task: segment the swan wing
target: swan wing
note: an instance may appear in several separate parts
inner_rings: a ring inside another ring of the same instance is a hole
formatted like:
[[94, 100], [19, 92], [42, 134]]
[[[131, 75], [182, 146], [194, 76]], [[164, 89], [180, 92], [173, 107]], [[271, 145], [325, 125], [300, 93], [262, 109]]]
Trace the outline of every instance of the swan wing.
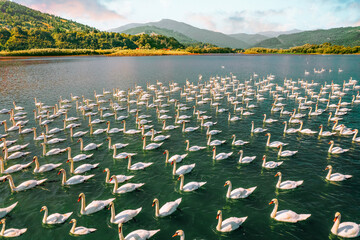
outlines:
[[247, 218], [247, 217], [238, 218], [236, 217], [231, 217], [226, 219], [222, 222], [221, 231], [224, 232], [229, 232], [234, 230], [238, 228]]
[[0, 218], [4, 217], [5, 216], [10, 212], [17, 206], [18, 202], [17, 202], [13, 204], [8, 207], [4, 208], [0, 208]]
[[178, 207], [182, 200], [182, 198], [180, 198], [172, 202], [168, 202], [165, 204], [160, 208], [159, 212], [161, 216], [166, 216], [171, 214], [176, 211], [177, 207]]
[[150, 238], [158, 232], [160, 231], [160, 229], [156, 230], [152, 230], [148, 231], [149, 230], [138, 229], [140, 230], [136, 230], [128, 234], [125, 238], [125, 240], [145, 240]]
[[342, 222], [344, 223], [340, 223], [338, 230], [338, 235], [342, 237], [346, 237], [348, 238], [352, 237], [356, 237], [360, 235], [360, 226], [357, 224], [353, 222]]

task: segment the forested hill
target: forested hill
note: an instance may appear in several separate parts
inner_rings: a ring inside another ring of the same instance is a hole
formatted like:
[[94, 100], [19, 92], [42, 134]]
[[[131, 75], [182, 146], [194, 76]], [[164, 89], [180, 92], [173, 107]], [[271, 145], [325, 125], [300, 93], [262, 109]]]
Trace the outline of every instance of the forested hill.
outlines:
[[94, 28], [52, 15], [43, 13], [10, 1], [0, 0], [0, 50], [23, 50], [44, 48], [83, 49], [110, 49], [114, 48], [133, 49], [139, 48], [154, 49], [174, 49], [183, 48], [183, 45], [178, 42], [175, 38], [171, 38], [159, 35], [153, 36], [146, 35], [137, 36], [133, 36], [125, 34], [102, 32]]

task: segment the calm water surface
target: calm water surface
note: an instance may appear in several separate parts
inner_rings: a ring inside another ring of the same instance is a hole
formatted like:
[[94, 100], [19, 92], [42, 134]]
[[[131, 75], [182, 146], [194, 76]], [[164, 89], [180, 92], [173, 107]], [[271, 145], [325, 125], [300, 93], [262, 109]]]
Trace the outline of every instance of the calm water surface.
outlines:
[[[251, 117], [244, 117], [236, 123], [227, 123], [227, 114], [216, 114], [215, 109], [206, 105], [199, 107], [219, 123], [211, 129], [220, 129], [222, 133], [212, 138], [228, 140], [226, 144], [217, 148], [218, 152], [234, 152], [233, 156], [223, 161], [213, 161], [211, 148], [202, 151], [189, 153], [183, 164], [197, 163], [193, 173], [185, 175], [185, 183], [191, 181], [208, 181], [204, 187], [192, 193], [180, 193], [178, 179], [171, 174], [172, 166], [165, 163], [163, 152], [167, 148], [171, 154], [185, 154], [185, 140], [190, 139], [190, 145], [206, 146], [206, 129], [184, 134], [178, 129], [168, 132], [172, 136], [158, 150], [144, 152], [140, 135], [112, 135], [113, 142], [129, 143], [125, 151], [138, 153], [132, 161], [154, 162], [153, 166], [143, 171], [131, 172], [126, 169], [127, 160], [113, 160], [111, 151], [107, 151], [106, 135], [84, 137], [85, 144], [92, 142], [105, 144], [98, 150], [93, 151], [94, 155], [87, 163], [100, 163], [100, 167], [88, 173], [96, 176], [86, 183], [64, 188], [56, 171], [33, 175], [32, 168], [12, 175], [16, 185], [26, 180], [48, 178], [44, 185], [27, 191], [12, 194], [7, 183], [0, 183], [0, 207], [5, 207], [19, 200], [18, 206], [7, 216], [7, 227], [28, 228], [27, 232], [17, 239], [72, 239], [68, 234], [71, 227], [68, 223], [57, 226], [44, 226], [41, 222], [43, 214], [38, 211], [45, 204], [49, 209], [49, 213], [74, 211], [72, 217], [78, 219], [78, 225], [97, 228], [96, 232], [78, 239], [117, 239], [117, 226], [109, 223], [110, 211], [104, 210], [89, 216], [80, 215], [80, 205], [77, 201], [79, 192], [85, 192], [87, 203], [96, 200], [112, 198], [112, 185], [105, 184], [103, 169], [108, 166], [113, 174], [136, 175], [131, 181], [147, 183], [138, 191], [116, 196], [115, 205], [117, 213], [125, 209], [144, 208], [137, 217], [124, 225], [124, 235], [136, 229], [162, 229], [152, 239], [170, 239], [177, 229], [183, 229], [188, 239], [338, 239], [330, 233], [336, 211], [342, 212], [342, 221], [360, 222], [360, 157], [359, 144], [351, 142], [351, 137], [334, 136], [330, 138], [294, 134], [283, 136], [283, 121], [288, 120], [288, 116], [279, 117], [279, 113], [270, 114], [272, 99], [268, 92], [263, 95], [268, 99], [261, 102], [252, 101], [256, 106]], [[360, 56], [304, 56], [270, 55], [265, 56], [177, 56], [155, 57], [80, 57], [36, 58], [20, 60], [0, 61], [0, 108], [12, 108], [13, 99], [28, 112], [28, 127], [36, 126], [39, 134], [42, 130], [33, 117], [34, 97], [48, 105], [54, 105], [61, 97], [69, 99], [71, 94], [93, 98], [94, 90], [98, 93], [115, 88], [127, 90], [136, 84], [146, 87], [146, 82], [154, 83], [158, 80], [166, 84], [170, 81], [178, 82], [181, 87], [187, 79], [196, 83], [200, 73], [205, 81], [212, 76], [229, 76], [231, 72], [242, 82], [249, 79], [255, 71], [261, 78], [271, 73], [277, 76], [273, 82], [282, 85], [284, 78], [312, 80], [321, 84], [333, 82], [341, 84], [351, 78], [360, 80]], [[279, 122], [266, 125], [272, 135], [272, 141], [279, 140], [290, 144], [284, 149], [300, 151], [295, 156], [282, 159], [285, 163], [276, 170], [261, 169], [262, 157], [265, 153], [268, 160], [277, 160], [277, 150], [265, 147], [267, 137], [263, 133], [250, 136], [251, 120], [255, 121], [255, 127], [263, 127], [262, 120], [264, 113]], [[69, 167], [65, 162], [67, 158], [67, 153], [49, 157], [41, 157], [42, 149], [39, 143], [33, 141], [31, 134], [19, 137], [18, 144], [31, 143], [27, 150], [32, 152], [26, 159], [11, 160], [8, 165], [29, 162], [34, 155], [40, 156], [40, 164], [63, 162], [63, 167], [68, 171]], [[272, 198], [279, 198], [279, 210], [289, 209], [299, 213], [312, 213], [308, 220], [295, 224], [275, 222], [269, 215], [274, 207], [268, 205]], [[224, 218], [249, 216], [247, 220], [238, 230], [224, 234], [216, 231], [216, 211], [222, 209]], [[179, 210], [167, 218], [155, 218], [151, 203], [156, 196], [161, 204], [183, 197]], [[258, 187], [248, 199], [227, 200], [225, 196], [227, 188], [223, 186], [226, 180], [231, 180], [234, 187]], [[291, 191], [277, 191], [275, 187], [277, 180], [274, 176], [278, 170], [282, 172], [284, 180], [304, 180], [303, 186]], [[323, 171], [329, 163], [333, 166], [335, 172], [354, 175], [352, 179], [340, 183], [332, 184], [324, 180], [327, 172]], [[324, 125], [325, 130], [331, 130], [332, 123], [327, 122], [327, 112], [317, 117], [304, 118], [304, 127], [317, 131], [320, 124]], [[353, 110], [342, 121], [348, 128], [360, 128], [359, 118], [360, 114], [359, 105], [347, 106]], [[73, 155], [80, 153], [79, 144], [69, 136], [69, 131], [56, 134], [58, 138], [67, 137], [67, 141], [56, 146], [61, 148], [71, 146]], [[349, 152], [336, 156], [327, 154], [329, 138], [344, 148], [350, 148]], [[246, 156], [258, 156], [251, 164], [239, 166], [237, 153], [242, 148]], [[156, 119], [155, 110], [139, 107], [141, 114], [150, 114], [155, 130], [160, 130], [162, 123]], [[81, 127], [75, 130], [88, 130], [87, 121], [75, 108], [74, 102], [68, 116], [80, 117]], [[245, 146], [231, 147], [231, 134], [251, 143]], [[284, 100], [286, 110], [290, 111], [296, 106], [293, 100]], [[127, 121], [127, 128], [135, 128], [135, 117], [131, 114]], [[312, 68], [322, 68], [334, 70], [314, 75]], [[49, 128], [62, 127], [61, 117], [50, 124]], [[351, 90], [342, 100], [350, 103], [355, 91]], [[121, 123], [110, 117], [112, 127], [122, 127]], [[18, 133], [11, 132], [8, 140], [18, 139]], [[200, 125], [194, 116], [188, 126]], [[168, 115], [175, 115], [174, 107], [170, 106]], [[232, 108], [224, 99], [221, 107]], [[171, 97], [180, 99], [178, 91]], [[8, 115], [0, 115], [1, 120], [8, 119]], [[192, 109], [181, 114], [192, 115]], [[93, 128], [106, 128], [104, 123]], [[310, 75], [304, 76], [304, 70], [310, 71]], [[343, 69], [343, 73], [338, 73], [337, 68]], [[323, 103], [318, 108], [325, 108]], [[5, 132], [1, 126], [0, 133]], [[189, 102], [189, 107], [195, 103]]]

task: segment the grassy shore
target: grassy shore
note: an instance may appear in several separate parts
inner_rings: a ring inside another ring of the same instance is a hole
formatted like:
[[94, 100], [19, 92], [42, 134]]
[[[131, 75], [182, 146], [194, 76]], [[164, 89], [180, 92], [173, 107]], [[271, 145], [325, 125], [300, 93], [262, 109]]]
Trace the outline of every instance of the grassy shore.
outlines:
[[91, 55], [95, 55], [116, 56], [147, 56], [170, 55], [187, 55], [192, 54], [183, 50], [157, 50], [149, 49], [125, 50], [113, 49], [103, 50], [81, 49], [34, 49], [30, 50], [8, 51], [0, 51], [0, 57], [21, 57], [21, 56], [25, 57], [46, 56], [60, 56]]

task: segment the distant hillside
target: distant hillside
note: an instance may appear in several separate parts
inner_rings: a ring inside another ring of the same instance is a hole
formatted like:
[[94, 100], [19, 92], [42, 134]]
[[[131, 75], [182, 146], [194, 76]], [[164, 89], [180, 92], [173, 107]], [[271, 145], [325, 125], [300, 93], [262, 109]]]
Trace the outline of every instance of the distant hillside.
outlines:
[[269, 38], [278, 37], [280, 35], [284, 35], [298, 33], [303, 32], [302, 30], [296, 29], [292, 29], [294, 30], [284, 31], [267, 31], [256, 33], [258, 34], [263, 35]]
[[188, 37], [189, 38], [199, 42], [208, 43], [216, 45], [220, 47], [241, 48], [246, 48], [250, 46], [245, 42], [235, 38], [222, 33], [198, 28], [192, 26], [188, 24], [167, 19], [164, 19], [158, 22], [151, 22], [143, 24], [132, 24], [109, 30], [115, 32], [124, 32], [132, 27], [149, 26], [154, 26], [159, 28], [163, 28], [171, 30], [175, 32], [178, 32]]
[[5, 28], [9, 30], [14, 27], [21, 27], [28, 30], [35, 29], [53, 30], [57, 30], [88, 31], [92, 31], [97, 29], [72, 21], [31, 9], [22, 5], [12, 2], [4, 0], [0, 0], [0, 28]]
[[144, 34], [155, 35], [153, 34], [159, 35], [163, 35], [169, 37], [173, 37], [183, 44], [190, 44], [199, 42], [186, 36], [185, 35], [175, 31], [169, 29], [154, 27], [156, 26], [139, 26], [141, 27], [137, 27], [125, 30], [123, 33], [134, 35], [140, 34]]
[[249, 45], [252, 46], [260, 42], [269, 38], [269, 37], [259, 34], [253, 34], [240, 33], [236, 34], [229, 34], [229, 36], [230, 36], [237, 39], [241, 40], [245, 42]]
[[275, 38], [270, 38], [256, 44], [255, 43], [255, 47], [274, 48], [287, 48], [304, 45], [305, 44], [320, 44], [328, 42], [334, 45], [353, 46], [360, 46], [360, 27], [347, 27], [343, 28], [335, 28], [327, 30], [322, 30], [306, 31], [298, 33], [285, 35], [281, 35]]

